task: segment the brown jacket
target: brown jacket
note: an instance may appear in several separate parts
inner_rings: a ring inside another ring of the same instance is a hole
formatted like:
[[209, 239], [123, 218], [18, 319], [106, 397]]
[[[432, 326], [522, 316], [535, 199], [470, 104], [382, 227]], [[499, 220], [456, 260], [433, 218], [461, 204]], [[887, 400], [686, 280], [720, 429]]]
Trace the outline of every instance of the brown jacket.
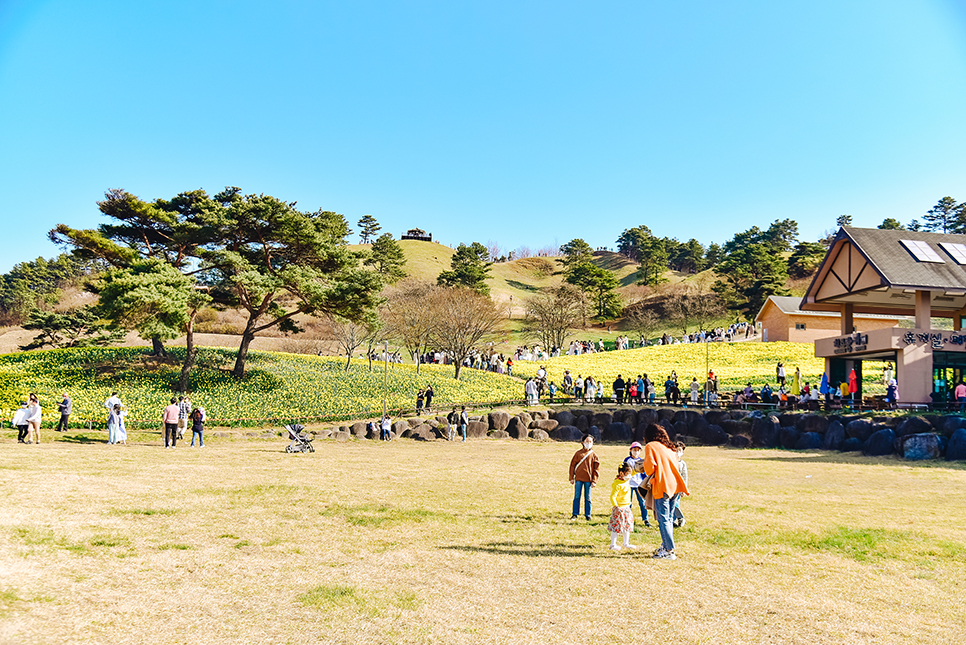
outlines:
[[571, 462], [569, 470], [569, 480], [573, 480], [589, 482], [596, 484], [599, 474], [599, 459], [597, 455], [591, 448], [590, 452], [582, 447], [574, 455]]

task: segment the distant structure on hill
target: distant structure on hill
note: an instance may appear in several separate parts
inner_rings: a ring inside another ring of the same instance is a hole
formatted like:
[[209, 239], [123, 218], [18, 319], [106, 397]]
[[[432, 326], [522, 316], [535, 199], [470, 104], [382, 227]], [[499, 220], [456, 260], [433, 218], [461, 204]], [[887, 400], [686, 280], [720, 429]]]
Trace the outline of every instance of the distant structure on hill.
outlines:
[[409, 229], [406, 233], [401, 236], [401, 240], [414, 240], [432, 242], [432, 233], [427, 234], [424, 230], [417, 228]]

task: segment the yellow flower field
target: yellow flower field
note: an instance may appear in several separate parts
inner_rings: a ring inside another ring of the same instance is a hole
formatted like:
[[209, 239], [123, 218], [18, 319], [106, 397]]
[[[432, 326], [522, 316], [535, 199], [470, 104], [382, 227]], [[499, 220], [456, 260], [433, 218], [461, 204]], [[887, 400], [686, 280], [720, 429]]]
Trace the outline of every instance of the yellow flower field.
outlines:
[[514, 374], [522, 376], [534, 376], [541, 364], [546, 365], [549, 379], [561, 384], [565, 370], [570, 370], [572, 375], [591, 376], [605, 385], [605, 392], [610, 393], [611, 385], [619, 374], [626, 378], [646, 374], [657, 384], [658, 393], [663, 394], [663, 381], [675, 370], [680, 383], [687, 384], [694, 376], [702, 385], [707, 375], [706, 364], [717, 374], [721, 388], [733, 390], [749, 382], [759, 387], [767, 382], [774, 384], [776, 363], [781, 360], [785, 365], [789, 384], [797, 366], [801, 370], [803, 382], [818, 383], [824, 370], [824, 359], [815, 358], [813, 344], [783, 342], [742, 342], [734, 343], [680, 344], [553, 358], [542, 363], [521, 361], [514, 364]]
[[[202, 347], [199, 354], [199, 365], [193, 373], [192, 402], [205, 407], [212, 424], [254, 426], [291, 421], [363, 419], [382, 412], [384, 367], [378, 362], [370, 373], [367, 361], [353, 360], [349, 372], [344, 371], [345, 359], [273, 352], [250, 352], [247, 377], [239, 382], [228, 374], [235, 350]], [[27, 352], [0, 356], [0, 415], [8, 422], [16, 406], [30, 391], [39, 394], [47, 426], [59, 419], [56, 406], [63, 391], [69, 392], [74, 402], [72, 422], [92, 421], [102, 425], [107, 416], [103, 403], [115, 389], [129, 409], [129, 426], [157, 426], [180, 370], [178, 364], [158, 362], [146, 356], [146, 348], [89, 348]], [[453, 366], [423, 365], [418, 376], [414, 365], [391, 365], [387, 376], [389, 410], [414, 408], [417, 390], [431, 383], [435, 392], [434, 408], [455, 403], [495, 403], [524, 397], [521, 383], [508, 377], [470, 369], [463, 370], [460, 381], [453, 379]], [[171, 349], [176, 358], [183, 349]]]

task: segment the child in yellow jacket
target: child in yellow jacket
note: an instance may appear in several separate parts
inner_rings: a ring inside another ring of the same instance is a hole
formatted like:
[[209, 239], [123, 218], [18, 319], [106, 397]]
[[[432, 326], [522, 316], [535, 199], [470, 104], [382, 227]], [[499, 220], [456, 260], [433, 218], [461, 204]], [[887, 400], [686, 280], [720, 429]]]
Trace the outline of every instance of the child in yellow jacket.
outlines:
[[612, 512], [608, 526], [611, 536], [611, 550], [617, 550], [621, 548], [617, 543], [618, 536], [622, 534], [624, 548], [633, 549], [637, 547], [629, 543], [630, 535], [633, 530], [633, 515], [631, 511], [631, 492], [630, 479], [632, 470], [630, 465], [626, 463], [621, 463], [618, 469], [617, 476], [613, 483], [611, 495]]

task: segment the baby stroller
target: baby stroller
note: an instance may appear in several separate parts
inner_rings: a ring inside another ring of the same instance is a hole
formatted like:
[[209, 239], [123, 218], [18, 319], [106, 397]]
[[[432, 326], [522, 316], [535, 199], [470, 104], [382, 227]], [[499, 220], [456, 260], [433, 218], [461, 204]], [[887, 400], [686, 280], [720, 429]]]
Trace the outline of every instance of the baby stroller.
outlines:
[[304, 430], [304, 426], [300, 424], [285, 425], [285, 428], [288, 432], [291, 443], [286, 448], [286, 453], [305, 452], [314, 452], [314, 448], [311, 443], [312, 439]]

